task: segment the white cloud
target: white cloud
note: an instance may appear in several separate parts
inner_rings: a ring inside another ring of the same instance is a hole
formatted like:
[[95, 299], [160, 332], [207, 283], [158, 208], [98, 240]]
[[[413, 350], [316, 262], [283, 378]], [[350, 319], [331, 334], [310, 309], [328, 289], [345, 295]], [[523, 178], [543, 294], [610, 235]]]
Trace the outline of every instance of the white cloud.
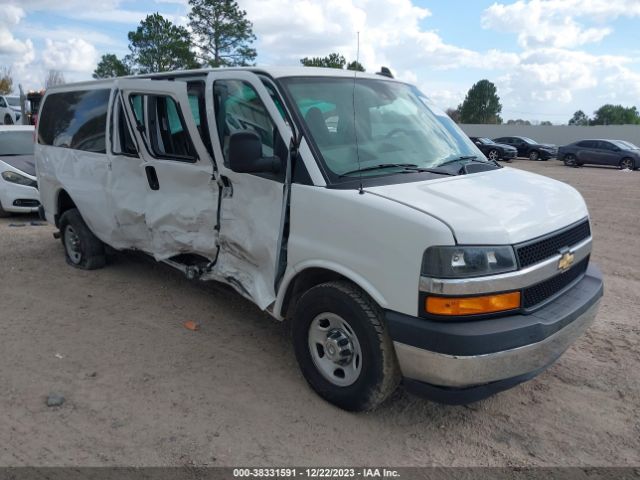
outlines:
[[45, 67], [50, 69], [60, 70], [64, 72], [74, 72], [89, 73], [93, 71], [97, 62], [98, 54], [94, 46], [85, 40], [80, 38], [72, 38], [62, 41], [55, 41], [50, 39], [46, 39], [45, 44], [45, 48], [42, 54], [42, 60]]
[[499, 78], [497, 84], [506, 109], [524, 109], [530, 111], [541, 110], [540, 105], [547, 105], [546, 110], [557, 108], [564, 109], [577, 98], [602, 88], [605, 77], [613, 72], [620, 72], [626, 69], [625, 64], [629, 63], [629, 59], [621, 56], [603, 55], [595, 55], [580, 51], [549, 48], [525, 52], [517, 66]]
[[421, 28], [421, 21], [431, 16], [431, 12], [425, 8], [415, 6], [411, 0], [327, 0], [323, 2], [310, 0], [271, 0], [267, 9], [263, 0], [241, 0], [240, 4], [254, 24], [254, 29], [259, 39], [258, 50], [263, 55], [267, 51], [266, 60], [272, 64], [297, 64], [299, 59], [306, 56], [323, 56], [332, 52], [342, 53], [348, 60], [355, 59], [357, 47], [357, 32], [360, 32], [360, 61], [369, 70], [377, 70], [382, 65], [390, 66], [399, 71], [415, 69], [417, 64], [439, 69], [449, 69], [462, 67], [487, 68], [494, 66], [508, 67], [518, 62], [516, 55], [495, 50], [479, 52], [445, 43], [436, 31]]
[[[612, 29], [601, 23], [622, 16], [631, 17], [640, 16], [640, 2], [633, 0], [520, 0], [510, 4], [495, 3], [484, 11], [481, 18], [482, 28], [517, 33], [519, 45], [524, 48], [552, 47], [561, 48], [570, 48], [600, 41], [612, 33]], [[596, 24], [595, 26], [586, 26], [578, 22], [577, 17]]]
[[11, 55], [19, 56], [28, 54], [32, 45], [25, 41], [20, 41], [14, 37], [12, 31], [20, 22], [25, 15], [24, 9], [11, 5], [6, 5], [0, 9], [0, 56]]

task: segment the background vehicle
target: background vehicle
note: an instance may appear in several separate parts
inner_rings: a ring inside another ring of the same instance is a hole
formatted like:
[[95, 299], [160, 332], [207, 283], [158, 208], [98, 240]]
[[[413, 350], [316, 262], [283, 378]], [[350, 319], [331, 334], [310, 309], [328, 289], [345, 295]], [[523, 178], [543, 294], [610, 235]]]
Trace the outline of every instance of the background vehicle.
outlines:
[[511, 160], [517, 156], [517, 148], [504, 144], [497, 143], [490, 139], [483, 137], [470, 137], [470, 138], [482, 153], [490, 160]]
[[34, 157], [34, 143], [33, 139], [34, 129], [30, 126], [0, 126], [0, 217], [7, 216], [11, 213], [23, 213], [36, 212], [40, 204], [37, 186]]
[[558, 153], [558, 159], [562, 160], [566, 166], [579, 166], [587, 164], [615, 166], [624, 169], [634, 170], [640, 168], [640, 149], [636, 146], [628, 142], [616, 140], [593, 139], [591, 140], [582, 140], [559, 148]]
[[20, 100], [18, 96], [0, 96], [0, 121], [5, 125], [10, 125], [19, 123], [21, 116]]
[[513, 136], [501, 137], [493, 140], [497, 143], [501, 143], [516, 147], [519, 157], [528, 157], [531, 161], [542, 160], [547, 160], [553, 158], [557, 155], [557, 147], [554, 145], [539, 143], [527, 137]]

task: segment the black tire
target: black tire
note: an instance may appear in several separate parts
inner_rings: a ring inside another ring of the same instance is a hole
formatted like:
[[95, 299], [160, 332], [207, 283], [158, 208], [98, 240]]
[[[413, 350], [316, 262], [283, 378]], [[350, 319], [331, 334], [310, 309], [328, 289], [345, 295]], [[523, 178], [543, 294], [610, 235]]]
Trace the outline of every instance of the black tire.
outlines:
[[12, 117], [8, 114], [6, 114], [4, 118], [4, 125], [11, 125], [14, 123]]
[[59, 220], [60, 236], [65, 252], [65, 257], [68, 264], [76, 268], [87, 270], [92, 270], [102, 268], [106, 263], [105, 246], [90, 230], [84, 221], [79, 211], [76, 208], [65, 211]]
[[[365, 411], [374, 409], [392, 394], [399, 384], [401, 377], [392, 342], [385, 327], [382, 310], [369, 296], [354, 285], [347, 281], [335, 281], [322, 284], [312, 288], [302, 295], [295, 308], [292, 328], [293, 344], [297, 360], [303, 375], [308, 383], [320, 396], [337, 406], [349, 411]], [[328, 380], [317, 366], [311, 352], [310, 331], [316, 321], [322, 322], [323, 313], [347, 319], [359, 346], [361, 354], [361, 369], [354, 383], [347, 386], [339, 386]]]
[[626, 169], [635, 170], [637, 167], [633, 159], [629, 157], [624, 157], [626, 158], [621, 159], [619, 164], [619, 168], [622, 169]]
[[566, 166], [573, 167], [577, 167], [578, 165], [577, 161], [575, 156], [571, 154], [568, 154], [564, 156], [563, 161], [565, 165]]
[[537, 161], [540, 160], [540, 155], [538, 151], [534, 150], [530, 152], [529, 153], [529, 160], [533, 161]]
[[0, 218], [4, 218], [9, 217], [11, 216], [11, 212], [8, 212], [3, 209], [1, 203], [0, 206]]

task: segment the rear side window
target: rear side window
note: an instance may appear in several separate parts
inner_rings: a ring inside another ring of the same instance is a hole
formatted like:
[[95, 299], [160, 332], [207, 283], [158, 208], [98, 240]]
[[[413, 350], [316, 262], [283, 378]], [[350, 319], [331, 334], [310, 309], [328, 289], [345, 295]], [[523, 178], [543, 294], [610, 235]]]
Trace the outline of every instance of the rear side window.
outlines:
[[133, 94], [129, 97], [135, 117], [138, 129], [142, 134], [151, 154], [156, 158], [192, 162], [197, 161], [197, 153], [186, 128], [185, 123], [178, 105], [172, 97], [163, 95], [139, 94]]
[[91, 90], [55, 93], [48, 96], [45, 103], [39, 120], [38, 135], [38, 143], [46, 145], [68, 148], [98, 153], [106, 153], [105, 141], [106, 135], [106, 121], [110, 90], [105, 88], [98, 90]]

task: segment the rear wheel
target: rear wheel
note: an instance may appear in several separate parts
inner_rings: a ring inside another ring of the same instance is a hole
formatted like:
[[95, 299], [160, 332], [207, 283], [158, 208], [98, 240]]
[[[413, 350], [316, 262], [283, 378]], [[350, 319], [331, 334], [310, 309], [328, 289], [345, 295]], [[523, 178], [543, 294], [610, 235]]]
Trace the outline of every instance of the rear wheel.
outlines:
[[531, 151], [529, 154], [529, 160], [534, 161], [540, 160], [539, 159], [539, 152], [537, 151]]
[[625, 169], [634, 170], [635, 168], [635, 164], [633, 159], [626, 157], [628, 158], [624, 158], [620, 161], [619, 166], [621, 169]]
[[295, 310], [293, 324], [293, 343], [297, 359], [302, 372], [309, 385], [324, 399], [344, 409], [352, 411], [362, 411], [374, 409], [396, 389], [401, 378], [392, 343], [384, 324], [382, 311], [371, 298], [354, 285], [346, 281], [335, 281], [313, 287], [300, 298]]
[[71, 209], [64, 212], [59, 223], [61, 234], [61, 240], [65, 250], [65, 256], [68, 263], [72, 266], [80, 269], [91, 270], [103, 267], [106, 263], [105, 248], [104, 244], [92, 233], [82, 218], [78, 209]]
[[4, 124], [7, 125], [11, 125], [14, 123], [12, 117], [8, 114], [6, 114], [4, 118]]
[[498, 161], [500, 157], [498, 150], [493, 149], [489, 151], [487, 156], [489, 160], [496, 161]]

